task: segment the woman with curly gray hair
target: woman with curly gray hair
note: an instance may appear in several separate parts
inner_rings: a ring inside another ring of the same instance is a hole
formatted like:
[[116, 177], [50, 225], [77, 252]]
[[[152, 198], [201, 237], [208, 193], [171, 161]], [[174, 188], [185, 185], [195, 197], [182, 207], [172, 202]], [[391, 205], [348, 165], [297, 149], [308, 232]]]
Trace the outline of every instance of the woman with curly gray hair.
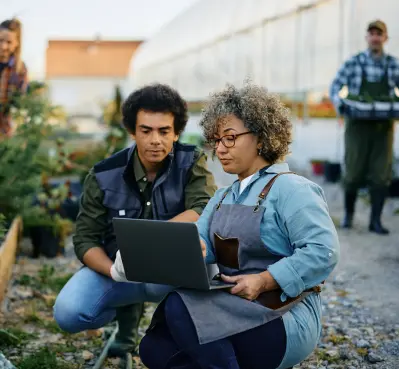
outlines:
[[140, 355], [144, 364], [151, 369], [171, 368], [264, 369], [289, 368], [305, 359], [316, 346], [321, 334], [321, 316], [320, 285], [334, 269], [339, 257], [339, 244], [337, 235], [321, 188], [310, 181], [291, 172], [284, 160], [289, 151], [291, 139], [291, 125], [288, 112], [279, 99], [262, 88], [248, 84], [241, 89], [231, 86], [213, 95], [203, 114], [200, 124], [207, 140], [212, 146], [225, 171], [239, 177], [228, 189], [220, 189], [209, 202], [197, 224], [206, 264], [217, 264], [220, 272], [212, 282], [218, 288], [205, 291], [179, 289], [169, 294], [159, 306], [150, 327], [140, 346]]

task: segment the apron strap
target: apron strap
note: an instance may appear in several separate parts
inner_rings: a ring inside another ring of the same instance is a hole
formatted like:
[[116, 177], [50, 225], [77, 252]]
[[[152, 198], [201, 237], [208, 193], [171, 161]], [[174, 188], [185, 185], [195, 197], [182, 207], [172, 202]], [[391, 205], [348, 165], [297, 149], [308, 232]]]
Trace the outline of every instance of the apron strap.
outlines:
[[230, 185], [224, 193], [222, 197], [218, 203], [215, 210], [218, 211], [216, 210], [220, 210], [219, 209], [222, 204], [222, 203], [226, 197], [229, 192], [231, 188], [231, 187]]
[[[281, 175], [286, 174], [297, 174], [294, 172], [288, 171], [290, 172], [283, 172], [279, 173], [272, 178], [266, 185], [258, 196], [258, 200], [254, 210], [255, 213], [259, 210], [260, 204], [267, 196], [276, 179]], [[231, 185], [224, 193], [221, 198], [216, 207], [216, 211], [219, 210], [219, 209], [227, 195], [230, 191], [231, 189]]]
[[256, 301], [262, 305], [270, 309], [274, 310], [278, 310], [284, 308], [288, 308], [288, 306], [292, 306], [297, 304], [303, 300], [308, 296], [313, 293], [319, 294], [321, 291], [321, 286], [315, 286], [315, 287], [308, 289], [304, 291], [298, 296], [293, 298], [289, 297], [283, 302], [281, 299], [281, 295], [283, 292], [281, 289], [265, 292], [259, 295]]
[[279, 173], [272, 178], [266, 185], [258, 196], [258, 199], [256, 205], [254, 209], [254, 212], [257, 212], [259, 210], [261, 202], [266, 198], [272, 187], [277, 178], [282, 175], [287, 174], [297, 174], [294, 172], [289, 171], [291, 172], [283, 172]]

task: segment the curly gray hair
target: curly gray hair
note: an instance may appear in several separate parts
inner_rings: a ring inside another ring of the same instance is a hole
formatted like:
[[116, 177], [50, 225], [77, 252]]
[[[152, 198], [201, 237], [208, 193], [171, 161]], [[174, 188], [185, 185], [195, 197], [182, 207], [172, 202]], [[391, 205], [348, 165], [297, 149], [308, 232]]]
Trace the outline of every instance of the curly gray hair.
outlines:
[[278, 96], [270, 93], [265, 89], [259, 86], [247, 83], [240, 89], [228, 84], [222, 91], [212, 94], [210, 100], [203, 110], [201, 119], [199, 124], [202, 129], [206, 140], [211, 143], [218, 131], [220, 125], [223, 124], [223, 118], [228, 115], [233, 114], [238, 118], [243, 121], [245, 127], [258, 137], [261, 145], [260, 154], [271, 164], [284, 159], [289, 153], [289, 146], [292, 141], [292, 125], [290, 121], [290, 112], [283, 104]]

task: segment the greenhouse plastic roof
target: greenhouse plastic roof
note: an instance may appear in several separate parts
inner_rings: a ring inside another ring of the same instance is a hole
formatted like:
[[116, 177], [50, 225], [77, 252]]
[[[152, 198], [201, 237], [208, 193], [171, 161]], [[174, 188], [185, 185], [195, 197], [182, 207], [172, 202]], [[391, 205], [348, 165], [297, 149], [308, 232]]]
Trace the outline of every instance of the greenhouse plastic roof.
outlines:
[[133, 69], [138, 69], [164, 61], [206, 44], [210, 44], [223, 37], [227, 37], [235, 33], [246, 29], [269, 19], [294, 11], [299, 7], [311, 5], [315, 3], [329, 1], [327, 0], [199, 0], [161, 29], [147, 42], [142, 45], [133, 59]]

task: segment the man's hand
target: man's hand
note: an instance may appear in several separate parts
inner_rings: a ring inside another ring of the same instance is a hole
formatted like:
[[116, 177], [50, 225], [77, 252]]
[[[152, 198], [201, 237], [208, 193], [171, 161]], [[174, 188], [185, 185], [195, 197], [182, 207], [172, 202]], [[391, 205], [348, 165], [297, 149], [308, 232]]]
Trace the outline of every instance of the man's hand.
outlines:
[[206, 258], [207, 253], [206, 246], [205, 242], [201, 239], [200, 240], [201, 248], [202, 250], [203, 258]]
[[223, 280], [228, 283], [236, 283], [236, 285], [230, 289], [230, 293], [241, 297], [251, 301], [257, 299], [260, 294], [264, 292], [272, 290], [278, 288], [278, 285], [274, 279], [268, 271], [262, 273], [256, 274], [243, 275], [233, 276], [226, 276], [222, 274], [221, 276]]

